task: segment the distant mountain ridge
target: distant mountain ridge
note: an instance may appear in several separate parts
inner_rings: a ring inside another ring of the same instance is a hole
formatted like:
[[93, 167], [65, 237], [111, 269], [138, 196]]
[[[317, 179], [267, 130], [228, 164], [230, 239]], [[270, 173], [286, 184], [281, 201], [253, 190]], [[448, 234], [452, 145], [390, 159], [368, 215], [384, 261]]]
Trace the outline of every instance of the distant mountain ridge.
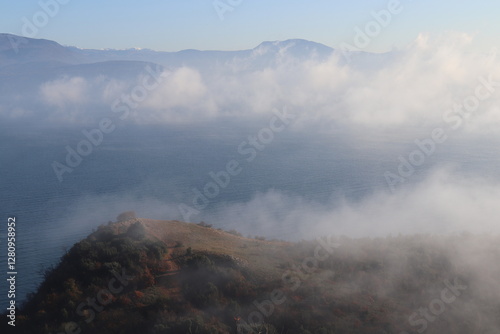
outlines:
[[173, 52], [165, 52], [146, 49], [107, 50], [82, 49], [71, 46], [63, 46], [51, 40], [26, 38], [10, 34], [0, 34], [0, 68], [8, 65], [33, 62], [59, 62], [70, 64], [94, 63], [108, 61], [140, 61], [153, 62], [165, 66], [171, 66], [176, 67], [184, 65], [198, 67], [215, 62], [225, 62], [237, 58], [274, 55], [285, 52], [294, 57], [303, 58], [315, 55], [323, 57], [329, 57], [334, 50], [322, 44], [300, 39], [292, 39], [284, 41], [264, 42], [252, 49], [236, 51], [205, 51], [190, 49]]
[[[363, 52], [351, 52], [347, 54], [319, 43], [301, 39], [291, 39], [283, 41], [265, 41], [251, 49], [235, 51], [203, 51], [190, 49], [173, 52], [163, 52], [146, 49], [105, 50], [82, 49], [72, 46], [64, 46], [51, 40], [26, 38], [10, 34], [0, 34], [0, 97], [4, 108], [23, 118], [31, 113], [42, 120], [57, 107], [72, 105], [80, 109], [83, 97], [89, 97], [101, 107], [109, 108], [108, 103], [98, 104], [109, 92], [103, 87], [131, 89], [149, 72], [180, 73], [181, 77], [171, 76], [170, 82], [182, 80], [200, 83], [188, 88], [188, 94], [199, 94], [206, 87], [216, 87], [222, 80], [232, 80], [259, 73], [268, 70], [282, 69], [299, 75], [301, 66], [309, 62], [322, 63], [331, 62], [339, 67], [348, 66], [361, 70], [381, 68], [391, 60], [392, 54], [375, 54]], [[86, 119], [91, 119], [90, 113], [97, 113], [100, 109], [93, 107], [82, 116]], [[59, 92], [49, 92], [46, 88], [55, 86]], [[175, 104], [177, 99], [169, 99]], [[18, 97], [21, 91], [24, 98]], [[83, 111], [76, 114], [82, 115]]]
[[72, 46], [64, 46], [54, 41], [43, 39], [36, 39], [1, 33], [0, 38], [0, 88], [3, 95], [9, 97], [19, 91], [32, 90], [31, 95], [38, 94], [38, 88], [45, 82], [56, 80], [62, 77], [79, 77], [89, 80], [102, 76], [111, 79], [123, 80], [127, 82], [135, 82], [143, 73], [147, 66], [173, 70], [177, 68], [188, 67], [195, 69], [203, 75], [218, 73], [222, 71], [253, 71], [276, 66], [284, 59], [294, 59], [298, 61], [303, 61], [307, 59], [320, 59], [324, 60], [331, 56], [334, 50], [322, 44], [299, 39], [293, 39], [284, 41], [264, 42], [252, 49], [236, 51], [204, 51], [191, 49], [174, 52], [164, 52], [147, 49], [106, 50], [82, 49]]
[[64, 47], [56, 42], [43, 39], [36, 39], [26, 38], [10, 34], [0, 34], [0, 68], [8, 65], [33, 62], [61, 62], [70, 64], [79, 62], [78, 55], [73, 52], [68, 48]]

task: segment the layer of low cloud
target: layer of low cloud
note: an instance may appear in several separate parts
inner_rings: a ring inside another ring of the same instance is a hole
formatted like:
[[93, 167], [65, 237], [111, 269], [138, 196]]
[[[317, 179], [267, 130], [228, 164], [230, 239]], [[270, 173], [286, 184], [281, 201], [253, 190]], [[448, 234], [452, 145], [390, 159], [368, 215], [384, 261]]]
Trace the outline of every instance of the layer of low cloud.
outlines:
[[357, 237], [397, 235], [398, 233], [409, 234], [445, 234], [466, 231], [477, 233], [500, 233], [500, 229], [494, 218], [500, 214], [500, 207], [496, 204], [500, 199], [500, 182], [478, 177], [466, 176], [454, 172], [449, 168], [442, 167], [432, 171], [424, 181], [401, 189], [394, 193], [379, 191], [356, 202], [348, 200], [341, 196], [335, 197], [330, 203], [324, 204], [309, 201], [299, 196], [287, 195], [279, 191], [270, 191], [258, 194], [249, 202], [220, 207], [213, 216], [213, 221], [231, 225], [245, 229], [244, 233], [261, 234], [286, 239], [314, 238], [323, 235], [345, 235]]
[[74, 104], [88, 103], [89, 89], [89, 83], [83, 77], [66, 77], [44, 83], [40, 88], [41, 99], [50, 106], [54, 106], [58, 108], [63, 109], [69, 105]]
[[[405, 49], [381, 56], [363, 57], [362, 61], [346, 62], [341, 52], [336, 53], [326, 60], [299, 60], [288, 55], [286, 50], [278, 53], [272, 66], [250, 66], [253, 58], [235, 59], [232, 63], [214, 64], [212, 68], [194, 68], [184, 67], [165, 70], [161, 84], [148, 92], [146, 97], [131, 114], [129, 121], [144, 124], [164, 124], [197, 122], [218, 117], [249, 117], [265, 114], [284, 105], [303, 115], [304, 126], [318, 124], [332, 123], [355, 127], [389, 127], [446, 124], [442, 117], [457, 104], [462, 104], [469, 97], [474, 96], [476, 89], [482, 82], [480, 78], [494, 82], [494, 92], [478, 106], [467, 120], [465, 129], [469, 131], [495, 131], [500, 125], [500, 118], [497, 107], [500, 97], [496, 83], [500, 75], [499, 59], [494, 50], [489, 54], [474, 54], [467, 51], [473, 37], [460, 33], [449, 33], [439, 36], [421, 35]], [[91, 117], [96, 121], [108, 114], [114, 101], [124, 95], [131, 95], [135, 87], [140, 87], [148, 72], [145, 68], [144, 73], [128, 80], [99, 77], [64, 77], [43, 83], [39, 88], [39, 97], [49, 120], [74, 122]], [[62, 118], [61, 111], [80, 114]], [[9, 117], [12, 113], [8, 110], [2, 110], [2, 115]]]
[[[254, 194], [250, 200], [242, 202], [219, 203], [195, 216], [191, 220], [196, 222], [203, 220], [226, 230], [235, 229], [246, 235], [257, 235], [288, 240], [313, 239], [323, 235], [346, 235], [352, 237], [368, 237], [404, 234], [445, 234], [466, 232], [479, 233], [500, 233], [500, 229], [494, 217], [500, 216], [500, 181], [490, 178], [468, 175], [458, 172], [450, 167], [437, 167], [431, 171], [423, 181], [400, 188], [394, 193], [380, 189], [358, 200], [349, 199], [341, 194], [336, 194], [324, 203], [306, 198], [301, 195], [273, 189], [263, 192]], [[115, 218], [118, 213], [129, 210], [135, 210], [140, 217], [166, 220], [183, 218], [178, 209], [180, 203], [164, 201], [158, 198], [139, 198], [130, 193], [125, 195], [82, 196], [70, 209], [57, 228], [65, 235], [77, 235], [81, 237], [87, 234], [90, 229]]]

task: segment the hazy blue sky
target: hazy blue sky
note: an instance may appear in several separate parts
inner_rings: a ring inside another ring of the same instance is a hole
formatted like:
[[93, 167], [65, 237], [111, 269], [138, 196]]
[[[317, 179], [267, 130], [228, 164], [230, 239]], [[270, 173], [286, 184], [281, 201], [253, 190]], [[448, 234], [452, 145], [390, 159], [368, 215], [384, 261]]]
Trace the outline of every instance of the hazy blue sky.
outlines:
[[[222, 21], [214, 7], [214, 0], [109, 0], [102, 1], [88, 0], [53, 0], [27, 1], [11, 1], [3, 5], [0, 14], [0, 31], [23, 35], [24, 18], [35, 24], [35, 16], [41, 23], [35, 37], [55, 40], [65, 45], [73, 45], [84, 48], [124, 48], [137, 47], [168, 51], [174, 51], [188, 48], [230, 50], [251, 48], [266, 40], [283, 40], [293, 38], [302, 38], [337, 47], [343, 42], [353, 44], [355, 26], [362, 29], [373, 19], [370, 12], [386, 9], [390, 0], [358, 0], [354, 1], [326, 0], [220, 0], [219, 3], [241, 3], [225, 13]], [[403, 47], [412, 41], [421, 32], [438, 33], [448, 31], [459, 31], [476, 35], [474, 46], [486, 51], [499, 44], [500, 28], [498, 16], [500, 12], [500, 1], [496, 0], [401, 0], [402, 11], [391, 18], [391, 23], [380, 32], [364, 50], [369, 51], [382, 51]], [[42, 3], [53, 3], [57, 1], [63, 2], [56, 14], [43, 24]]]

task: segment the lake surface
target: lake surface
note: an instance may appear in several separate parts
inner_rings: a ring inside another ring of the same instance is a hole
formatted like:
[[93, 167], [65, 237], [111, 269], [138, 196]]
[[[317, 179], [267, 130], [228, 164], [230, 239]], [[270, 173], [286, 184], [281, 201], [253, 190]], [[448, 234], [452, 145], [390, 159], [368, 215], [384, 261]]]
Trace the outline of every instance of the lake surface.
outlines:
[[[32, 126], [20, 129], [3, 126], [0, 133], [1, 219], [6, 224], [8, 217], [15, 216], [17, 221], [18, 302], [22, 301], [28, 292], [33, 292], [40, 282], [42, 270], [56, 263], [65, 250], [90, 233], [99, 225], [114, 219], [121, 211], [134, 210], [138, 216], [157, 219], [184, 219], [177, 207], [181, 204], [193, 206], [194, 189], [202, 190], [207, 183], [213, 181], [208, 173], [223, 171], [230, 160], [237, 160], [242, 170], [199, 213], [190, 217], [191, 222], [205, 221], [223, 229], [236, 229], [248, 234], [292, 240], [301, 239], [294, 226], [261, 228], [252, 225], [252, 217], [242, 217], [241, 222], [220, 220], [221, 207], [231, 210], [252, 200], [259, 194], [275, 192], [327, 206], [339, 196], [354, 203], [375, 192], [390, 192], [383, 175], [385, 171], [397, 169], [399, 155], [405, 156], [415, 148], [413, 140], [430, 132], [412, 129], [413, 135], [401, 130], [406, 136], [385, 133], [351, 134], [346, 130], [340, 129], [326, 133], [293, 130], [276, 133], [273, 140], [249, 162], [237, 149], [249, 136], [257, 133], [267, 124], [256, 122], [238, 126], [230, 122], [220, 122], [187, 127], [123, 126], [104, 138], [103, 143], [94, 149], [71, 174], [64, 174], [64, 182], [59, 182], [51, 166], [54, 161], [64, 162], [66, 145], [74, 147], [84, 138], [81, 132], [84, 127], [43, 129]], [[452, 161], [466, 172], [491, 175], [499, 179], [499, 146], [497, 142], [469, 141], [465, 143], [457, 139], [443, 145], [410, 179], [410, 183], [418, 183], [434, 165]], [[2, 226], [0, 236], [4, 246], [6, 228]], [[7, 291], [5, 280], [1, 280], [0, 291]], [[6, 268], [6, 259], [2, 254], [0, 268]]]

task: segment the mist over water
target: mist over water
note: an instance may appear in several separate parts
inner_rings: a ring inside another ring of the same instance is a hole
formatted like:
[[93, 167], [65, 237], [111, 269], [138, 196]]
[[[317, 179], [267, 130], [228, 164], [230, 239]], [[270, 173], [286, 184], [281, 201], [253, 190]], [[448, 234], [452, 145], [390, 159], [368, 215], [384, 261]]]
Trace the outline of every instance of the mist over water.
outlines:
[[207, 126], [125, 126], [114, 133], [60, 183], [51, 167], [52, 161], [65, 159], [65, 143], [72, 145], [80, 139], [78, 130], [56, 131], [49, 129], [39, 130], [34, 141], [32, 135], [3, 128], [1, 150], [6, 162], [1, 166], [4, 183], [1, 190], [4, 212], [17, 217], [19, 243], [18, 257], [19, 267], [26, 279], [19, 283], [21, 295], [34, 290], [41, 278], [40, 270], [55, 263], [64, 251], [101, 224], [114, 220], [118, 213], [133, 209], [139, 217], [184, 220], [178, 206], [183, 204], [194, 208], [195, 188], [203, 192], [204, 185], [214, 180], [208, 174], [220, 172], [230, 160], [238, 160], [242, 168], [206, 207], [188, 218], [192, 222], [204, 221], [224, 230], [236, 229], [245, 235], [291, 240], [311, 239], [325, 234], [358, 237], [421, 233], [498, 232], [498, 228], [491, 218], [499, 215], [496, 203], [500, 195], [499, 144], [479, 137], [474, 140], [456, 139], [445, 144], [392, 193], [384, 177], [384, 172], [398, 168], [398, 155], [405, 155], [415, 149], [412, 138], [418, 138], [421, 130], [394, 134], [367, 132], [358, 135], [342, 131], [325, 134], [293, 129], [277, 134], [275, 139], [249, 163], [238, 151], [238, 145], [266, 125], [265, 120], [241, 126], [230, 124], [224, 128], [211, 123]]
[[[286, 53], [286, 46], [275, 55], [262, 46], [251, 51], [247, 58], [237, 58], [209, 69], [186, 66], [164, 69], [165, 80], [122, 122], [112, 108], [115, 97], [131, 91], [145, 75], [133, 73], [118, 78], [73, 70], [77, 73], [37, 78], [17, 96], [15, 84], [2, 94], [0, 144], [2, 185], [0, 191], [3, 213], [17, 217], [18, 235], [18, 265], [24, 279], [18, 283], [21, 298], [41, 281], [40, 270], [55, 263], [65, 250], [100, 225], [114, 219], [120, 212], [132, 210], [140, 217], [170, 220], [206, 221], [218, 228], [237, 230], [246, 235], [292, 240], [309, 239], [329, 234], [365, 237], [420, 233], [445, 234], [466, 231], [478, 233], [499, 233], [494, 219], [500, 215], [500, 146], [498, 108], [497, 55], [470, 55], [461, 49], [471, 38], [460, 33], [432, 38], [422, 35], [404, 51], [380, 56], [376, 63], [364, 60], [347, 64], [337, 52], [322, 58], [298, 59]], [[104, 117], [111, 117], [117, 127], [70, 173], [64, 173], [61, 183], [53, 169], [53, 161], [65, 163], [68, 146], [74, 149], [85, 138], [81, 131], [95, 128]], [[273, 134], [260, 149], [251, 146], [249, 137], [259, 135], [285, 107], [294, 117], [293, 122]], [[206, 196], [205, 186], [215, 182], [211, 174], [225, 171], [230, 161], [237, 161], [240, 171], [212, 197]], [[470, 103], [478, 87], [491, 94], [472, 112], [454, 109], [454, 105]], [[441, 140], [426, 153], [414, 140], [427, 143], [436, 129], [442, 129]], [[181, 213], [180, 206], [194, 208], [189, 215]], [[205, 194], [206, 203], [200, 206], [199, 192]], [[400, 179], [388, 183], [387, 172]], [[147, 67], [143, 63], [134, 65], [141, 70]], [[409, 168], [408, 161], [421, 159]]]

